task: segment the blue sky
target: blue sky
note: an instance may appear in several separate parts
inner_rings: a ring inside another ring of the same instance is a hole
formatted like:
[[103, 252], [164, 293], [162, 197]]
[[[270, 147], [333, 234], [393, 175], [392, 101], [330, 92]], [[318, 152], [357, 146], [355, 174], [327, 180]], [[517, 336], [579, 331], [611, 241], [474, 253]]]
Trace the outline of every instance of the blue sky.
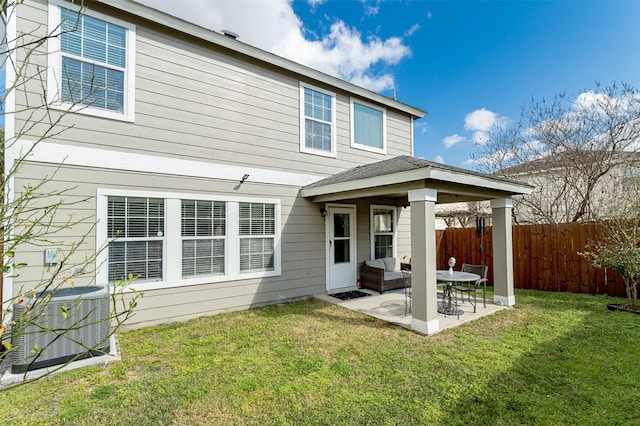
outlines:
[[532, 98], [549, 98], [563, 91], [573, 96], [595, 87], [595, 83], [626, 82], [640, 89], [640, 1], [440, 1], [394, 0], [138, 0], [144, 3], [217, 31], [228, 29], [239, 34], [241, 41], [289, 58], [390, 96], [395, 92], [398, 100], [428, 111], [428, 116], [416, 122], [415, 156], [452, 165], [474, 168], [470, 158], [476, 147], [474, 140], [482, 143], [493, 125], [518, 119], [521, 106]]
[[[521, 106], [532, 98], [550, 97], [558, 93], [576, 94], [594, 88], [596, 81], [605, 84], [623, 81], [640, 88], [640, 1], [547, 1], [543, 2], [527, 1], [476, 1], [432, 2], [426, 1], [362, 2], [328, 1], [311, 8], [307, 2], [293, 2], [294, 9], [313, 37], [327, 33], [326, 25], [337, 18], [358, 29], [364, 40], [373, 36], [384, 40], [396, 36], [403, 37], [403, 44], [411, 48], [411, 53], [395, 65], [377, 64], [381, 71], [393, 74], [398, 99], [428, 111], [428, 115], [417, 123], [415, 140], [417, 156], [458, 166], [474, 167], [468, 160], [475, 149], [474, 136], [483, 137], [478, 131], [487, 131], [493, 123], [518, 119]], [[366, 5], [377, 7], [367, 15]]]

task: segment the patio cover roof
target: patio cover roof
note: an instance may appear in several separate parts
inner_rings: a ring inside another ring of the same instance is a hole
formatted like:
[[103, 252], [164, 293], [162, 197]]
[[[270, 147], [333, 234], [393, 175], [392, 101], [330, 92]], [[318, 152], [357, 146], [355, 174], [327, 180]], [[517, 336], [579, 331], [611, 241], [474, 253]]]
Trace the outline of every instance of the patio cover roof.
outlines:
[[408, 191], [413, 189], [428, 188], [437, 190], [437, 204], [488, 200], [499, 198], [508, 198], [514, 195], [531, 193], [534, 187], [525, 184], [486, 174], [433, 162], [409, 156], [399, 156], [386, 160], [360, 166], [344, 171], [304, 187], [301, 191], [302, 196], [316, 202], [333, 202], [360, 198], [385, 196], [405, 199], [404, 203], [408, 205], [407, 196]]

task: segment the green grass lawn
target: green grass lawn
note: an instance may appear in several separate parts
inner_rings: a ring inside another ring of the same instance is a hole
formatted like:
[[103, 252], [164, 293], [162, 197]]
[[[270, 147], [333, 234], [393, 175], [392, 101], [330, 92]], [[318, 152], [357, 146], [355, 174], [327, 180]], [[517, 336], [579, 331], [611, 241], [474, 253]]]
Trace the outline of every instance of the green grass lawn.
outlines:
[[123, 361], [108, 366], [79, 369], [39, 382], [0, 392], [0, 417], [5, 424], [107, 425], [112, 424], [151, 425], [290, 425], [346, 424], [369, 425], [500, 425], [523, 424], [548, 425], [617, 425], [640, 424], [640, 367], [640, 315], [607, 311], [605, 304], [620, 300], [579, 295], [516, 291], [517, 307], [427, 338], [407, 330], [324, 302], [313, 300], [215, 316], [182, 323], [121, 333], [119, 339]]

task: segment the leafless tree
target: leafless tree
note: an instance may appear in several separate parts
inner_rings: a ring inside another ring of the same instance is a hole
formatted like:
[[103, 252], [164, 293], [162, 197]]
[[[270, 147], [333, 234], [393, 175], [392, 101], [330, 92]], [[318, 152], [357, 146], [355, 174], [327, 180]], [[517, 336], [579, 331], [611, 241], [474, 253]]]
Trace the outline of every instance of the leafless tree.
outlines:
[[582, 92], [578, 96], [557, 95], [551, 100], [531, 101], [522, 107], [520, 121], [503, 126], [492, 133], [487, 144], [480, 146], [476, 157], [483, 171], [526, 182], [537, 187], [533, 194], [513, 199], [518, 222], [539, 223], [557, 223], [583, 221], [600, 219], [608, 206], [615, 203], [617, 195], [637, 189], [640, 175], [640, 93], [629, 84], [614, 84], [607, 86], [596, 84], [595, 89]]
[[[2, 197], [0, 207], [0, 272], [0, 298], [3, 302], [0, 326], [0, 360], [5, 367], [19, 347], [14, 344], [19, 336], [29, 333], [52, 335], [52, 342], [42, 346], [30, 343], [33, 339], [21, 339], [28, 346], [29, 363], [35, 365], [47, 351], [50, 344], [57, 339], [75, 339], [74, 331], [98, 322], [110, 324], [109, 338], [132, 315], [141, 294], [132, 289], [125, 295], [122, 291], [135, 276], [114, 284], [111, 293], [108, 318], [96, 318], [93, 312], [78, 314], [81, 298], [61, 304], [57, 311], [53, 312], [47, 308], [56, 292], [73, 287], [94, 284], [98, 253], [108, 248], [97, 249], [89, 244], [95, 225], [95, 216], [81, 213], [90, 202], [73, 194], [74, 187], [60, 187], [53, 182], [61, 164], [44, 178], [31, 179], [20, 187], [15, 186], [35, 149], [40, 144], [72, 127], [73, 113], [52, 109], [48, 102], [46, 78], [46, 43], [51, 38], [60, 36], [60, 28], [48, 29], [45, 24], [35, 25], [32, 29], [17, 33], [7, 30], [15, 16], [23, 6], [24, 0], [0, 0], [0, 17], [2, 21], [1, 66], [9, 77], [0, 95], [0, 103], [4, 106], [2, 116], [10, 125], [0, 141], [0, 192]], [[39, 251], [44, 247], [54, 247], [58, 253], [56, 261], [43, 271], [39, 279], [28, 279], [19, 289], [14, 284], [11, 296], [2, 294], [4, 280], [17, 280], [28, 265], [27, 259], [30, 252]], [[83, 349], [74, 359], [96, 351], [96, 347], [103, 347], [103, 342], [91, 343], [76, 341]], [[84, 229], [79, 237], [69, 239], [69, 229]], [[75, 360], [71, 359], [49, 371], [49, 374]], [[76, 108], [87, 107], [86, 102], [77, 99]], [[17, 385], [31, 381], [25, 373], [24, 380]], [[50, 321], [59, 316], [59, 321]]]

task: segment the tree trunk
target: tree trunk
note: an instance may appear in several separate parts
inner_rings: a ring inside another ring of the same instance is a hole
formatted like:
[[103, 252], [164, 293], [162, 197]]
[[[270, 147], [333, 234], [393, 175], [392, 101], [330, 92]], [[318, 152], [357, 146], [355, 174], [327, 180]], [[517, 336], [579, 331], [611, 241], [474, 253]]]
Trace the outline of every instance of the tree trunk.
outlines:
[[624, 282], [625, 280], [626, 292], [630, 306], [636, 306], [637, 300], [637, 293], [636, 284], [632, 278], [625, 275]]

